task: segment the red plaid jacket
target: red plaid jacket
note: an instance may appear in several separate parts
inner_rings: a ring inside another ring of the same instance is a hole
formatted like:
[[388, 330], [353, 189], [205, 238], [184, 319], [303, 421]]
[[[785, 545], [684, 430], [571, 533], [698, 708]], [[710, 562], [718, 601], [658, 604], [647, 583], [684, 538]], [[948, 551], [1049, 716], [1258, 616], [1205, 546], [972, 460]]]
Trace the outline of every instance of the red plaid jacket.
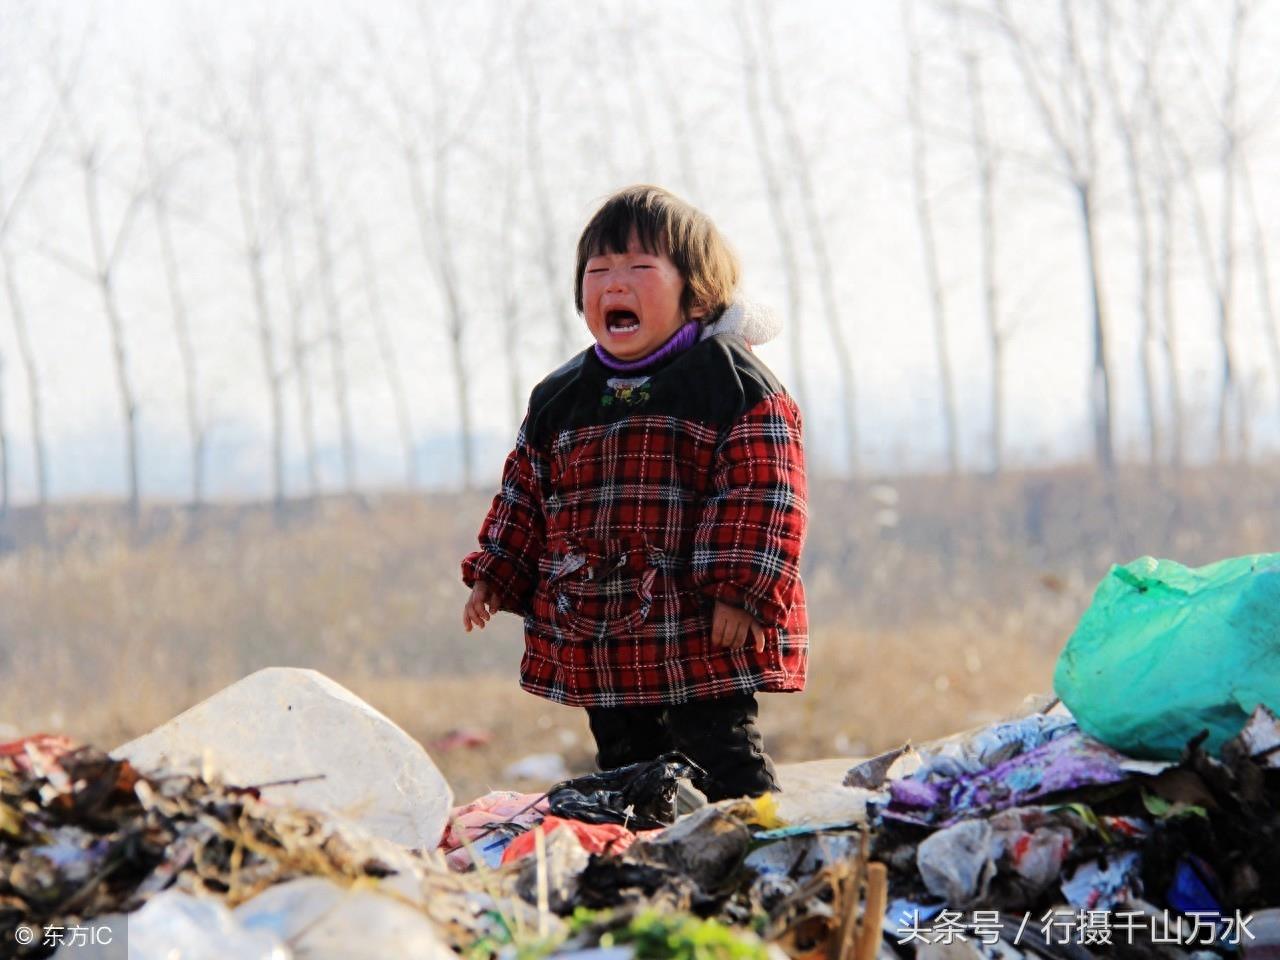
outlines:
[[[754, 691], [803, 690], [807, 663], [807, 616], [798, 565], [808, 515], [800, 414], [791, 397], [738, 337], [725, 334], [709, 337], [642, 376], [618, 377], [588, 349], [536, 386], [514, 449], [506, 461], [501, 486], [479, 534], [480, 548], [461, 563], [466, 585], [485, 580], [498, 590], [501, 608], [524, 615], [526, 648], [521, 667], [521, 686], [554, 701], [582, 707], [674, 703]], [[723, 650], [710, 642], [711, 613], [715, 599], [746, 610], [766, 627], [766, 649]]]

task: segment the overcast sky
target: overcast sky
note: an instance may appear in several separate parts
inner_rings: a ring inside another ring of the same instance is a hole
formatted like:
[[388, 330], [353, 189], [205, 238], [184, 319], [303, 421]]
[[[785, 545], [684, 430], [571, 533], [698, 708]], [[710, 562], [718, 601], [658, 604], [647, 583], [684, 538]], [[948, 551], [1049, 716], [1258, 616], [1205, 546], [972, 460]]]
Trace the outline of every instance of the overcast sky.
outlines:
[[[198, 358], [202, 409], [210, 424], [210, 494], [259, 497], [267, 492], [267, 407], [230, 152], [209, 129], [213, 100], [199, 64], [206, 61], [240, 109], [249, 65], [267, 50], [271, 125], [290, 186], [299, 196], [301, 117], [312, 117], [321, 147], [320, 177], [334, 217], [335, 267], [364, 485], [395, 485], [403, 474], [390, 395], [355, 239], [367, 232], [377, 268], [377, 292], [410, 398], [424, 479], [455, 482], [457, 416], [440, 290], [421, 253], [403, 159], [376, 119], [387, 100], [388, 78], [423, 106], [437, 104], [460, 141], [450, 160], [449, 220], [468, 319], [466, 352], [484, 475], [494, 477], [514, 434], [498, 292], [507, 277], [516, 286], [520, 385], [524, 392], [559, 363], [551, 299], [541, 272], [545, 217], [535, 201], [521, 71], [510, 38], [523, 17], [542, 110], [538, 121], [555, 259], [568, 298], [572, 244], [595, 205], [614, 188], [639, 180], [667, 185], [708, 211], [742, 255], [746, 292], [784, 312], [788, 291], [745, 104], [741, 46], [727, 2], [629, 5], [563, 2], [432, 4], [433, 43], [407, 3], [292, 2], [196, 4], [157, 0], [25, 5], [5, 0], [18, 15], [0, 21], [4, 101], [11, 118], [0, 133], [0, 185], [10, 192], [54, 110], [47, 63], [70, 63], [89, 29], [74, 101], [85, 129], [102, 144], [104, 222], [118, 224], [141, 167], [133, 79], [153, 109], [163, 155], [177, 159], [171, 193], [183, 211], [174, 225]], [[943, 454], [936, 355], [914, 211], [905, 100], [906, 55], [899, 5], [865, 2], [777, 4], [773, 20], [783, 89], [810, 159], [845, 330], [856, 355], [862, 460], [873, 470], [938, 468]], [[1040, 159], [1047, 148], [1035, 114], [994, 44], [979, 37], [975, 47], [990, 54], [991, 125], [1010, 147], [1001, 164], [999, 262], [1008, 338], [1007, 422], [1013, 463], [1089, 456], [1088, 387], [1091, 348], [1080, 232], [1069, 192]], [[42, 385], [53, 495], [118, 494], [124, 489], [120, 423], [108, 328], [97, 292], [67, 261], [91, 261], [84, 192], [64, 123], [8, 238]], [[974, 168], [959, 135], [963, 102], [955, 28], [920, 4], [935, 211], [962, 421], [961, 456], [973, 468], [986, 464], [989, 355], [981, 314]], [[151, 211], [143, 205], [133, 221], [116, 279], [141, 415], [144, 495], [182, 496], [188, 476], [181, 368]], [[1120, 451], [1141, 452], [1142, 432], [1133, 233], [1114, 129], [1105, 126], [1100, 135], [1109, 178], [1100, 202], [1107, 305], [1114, 320], [1112, 364]], [[794, 168], [781, 176], [804, 277], [800, 349], [795, 355], [789, 333], [759, 351], [787, 383], [805, 370], [808, 437], [817, 469], [843, 464], [837, 373], [820, 303], [814, 250], [803, 231]], [[1181, 358], [1194, 437], [1209, 451], [1221, 352], [1189, 208], [1181, 211], [1176, 256]], [[1254, 13], [1242, 73], [1242, 101], [1254, 117], [1247, 146], [1267, 230], [1276, 222], [1276, 66], [1263, 60], [1277, 38], [1277, 4]], [[18, 498], [34, 491], [25, 374], [7, 300], [0, 307], [3, 403]], [[1256, 268], [1243, 263], [1238, 279], [1238, 350], [1249, 395], [1258, 411], [1280, 409], [1268, 355]], [[336, 420], [328, 400], [329, 362], [317, 352], [313, 372], [328, 481], [337, 482]], [[1224, 50], [1227, 5], [1199, 3], [1178, 30], [1202, 29], [1205, 50]], [[1196, 157], [1213, 157], [1213, 129], [1200, 110], [1186, 132]], [[299, 271], [315, 287], [313, 232], [299, 219]], [[296, 399], [288, 400], [290, 482], [300, 477]], [[1256, 417], [1258, 445], [1275, 450], [1277, 418]], [[770, 113], [770, 148], [780, 163], [787, 157], [779, 118]], [[503, 221], [506, 180], [515, 170], [517, 216]], [[287, 296], [274, 287], [270, 295], [283, 341]], [[319, 294], [311, 292], [307, 324], [319, 331]], [[1242, 252], [1251, 234], [1243, 212], [1237, 230]], [[278, 251], [267, 250], [268, 273], [279, 276]], [[1205, 176], [1205, 203], [1215, 204], [1214, 178]], [[577, 319], [576, 348], [590, 341]]]

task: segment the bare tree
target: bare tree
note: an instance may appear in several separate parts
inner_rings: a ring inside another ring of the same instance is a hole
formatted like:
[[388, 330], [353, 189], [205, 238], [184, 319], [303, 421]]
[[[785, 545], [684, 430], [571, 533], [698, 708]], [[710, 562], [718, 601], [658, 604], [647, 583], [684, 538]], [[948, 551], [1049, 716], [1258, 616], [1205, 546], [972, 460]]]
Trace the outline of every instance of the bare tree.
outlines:
[[978, 175], [978, 193], [982, 302], [991, 359], [991, 393], [990, 402], [992, 471], [998, 474], [1003, 468], [1005, 444], [1004, 414], [1005, 410], [1006, 348], [1009, 332], [1003, 323], [998, 278], [998, 247], [996, 190], [999, 156], [988, 130], [986, 108], [986, 95], [980, 60], [973, 50], [964, 53], [966, 88], [969, 101], [970, 139]]
[[1220, 460], [1228, 457], [1230, 446], [1228, 436], [1229, 422], [1233, 412], [1236, 420], [1238, 451], [1242, 458], [1247, 458], [1250, 446], [1248, 407], [1243, 394], [1235, 343], [1235, 219], [1238, 154], [1238, 111], [1242, 44], [1250, 11], [1247, 0], [1233, 0], [1231, 26], [1222, 87], [1220, 111], [1221, 146], [1219, 159], [1220, 195], [1218, 230], [1218, 260], [1213, 283], [1213, 292], [1217, 311], [1221, 352], [1221, 376], [1218, 415], [1218, 452]]
[[39, 371], [30, 334], [30, 328], [24, 302], [19, 291], [17, 262], [6, 233], [0, 229], [0, 268], [4, 272], [6, 292], [18, 347], [18, 353], [26, 379], [32, 448], [34, 456], [37, 502], [42, 514], [49, 500], [49, 476], [44, 429], [43, 402]]
[[[213, 100], [215, 113], [209, 129], [229, 154], [233, 166], [235, 199], [240, 221], [240, 253], [248, 276], [262, 372], [268, 402], [272, 500], [276, 522], [283, 521], [285, 498], [285, 466], [284, 377], [278, 357], [277, 337], [270, 302], [265, 261], [268, 229], [262, 210], [260, 166], [261, 130], [255, 131], [251, 116], [234, 105], [214, 64], [205, 58], [200, 61], [206, 89]], [[259, 46], [250, 65], [247, 81], [247, 92], [252, 113], [265, 123], [263, 103], [267, 74], [268, 52]]]
[[1162, 325], [1159, 342], [1164, 354], [1170, 419], [1169, 461], [1176, 470], [1183, 466], [1185, 446], [1184, 406], [1175, 296], [1173, 287], [1175, 248], [1175, 212], [1176, 186], [1170, 172], [1166, 169], [1158, 176], [1157, 185], [1155, 232], [1156, 238], [1155, 287], [1159, 294]]
[[1257, 298], [1262, 316], [1263, 328], [1278, 395], [1280, 395], [1280, 320], [1272, 288], [1271, 273], [1271, 263], [1266, 234], [1258, 201], [1254, 190], [1252, 172], [1246, 158], [1242, 156], [1240, 163], [1240, 176], [1243, 200], [1250, 217], [1250, 247], [1254, 262], [1254, 274], [1257, 285]]
[[1114, 419], [1109, 361], [1110, 338], [1109, 318], [1104, 304], [1098, 226], [1099, 214], [1099, 162], [1097, 141], [1100, 116], [1094, 77], [1083, 53], [1078, 5], [1071, 0], [1059, 0], [1059, 57], [1063, 68], [1059, 77], [1046, 76], [1046, 58], [1034, 49], [1027, 32], [1013, 14], [1008, 0], [994, 0], [997, 24], [1010, 45], [1017, 68], [1053, 153], [1055, 171], [1065, 182], [1072, 193], [1079, 218], [1086, 271], [1093, 353], [1089, 393], [1096, 462], [1108, 473], [1114, 468]]
[[557, 325], [557, 356], [563, 359], [569, 356], [574, 341], [571, 326], [572, 312], [569, 307], [557, 254], [560, 243], [542, 147], [542, 107], [540, 77], [533, 62], [529, 23], [534, 6], [528, 2], [515, 16], [514, 51], [525, 107], [526, 164], [529, 171], [535, 211], [542, 233], [539, 249], [544, 282], [552, 315]]
[[[746, 103], [746, 110], [782, 262], [784, 278], [787, 287], [788, 327], [791, 334], [792, 371], [791, 390], [802, 409], [808, 406], [806, 366], [802, 357], [803, 301], [802, 281], [792, 229], [786, 215], [786, 205], [780, 172], [770, 145], [772, 141], [767, 126], [758, 85], [760, 71], [757, 50], [747, 4], [733, 4], [733, 9], [742, 55], [743, 84]], [[857, 461], [857, 450], [849, 450], [847, 459], [852, 467]]]
[[298, 269], [293, 230], [294, 197], [287, 187], [280, 160], [278, 143], [271, 124], [263, 126], [262, 148], [266, 170], [265, 174], [272, 199], [274, 221], [289, 322], [289, 355], [298, 396], [298, 413], [308, 497], [315, 498], [322, 488], [316, 434], [314, 394], [311, 369], [311, 356], [315, 345], [306, 328], [306, 305]]
[[418, 485], [417, 452], [409, 402], [383, 309], [378, 284], [377, 273], [366, 226], [362, 221], [359, 227], [359, 242], [367, 302], [388, 389], [392, 400], [405, 459], [407, 489], [414, 490]]
[[[408, 89], [389, 69], [383, 73], [396, 115], [390, 126], [404, 162], [422, 255], [442, 295], [459, 419], [463, 487], [473, 485], [474, 462], [469, 379], [464, 352], [466, 317], [464, 310], [448, 203], [450, 197], [451, 155], [471, 111], [464, 107], [461, 118], [450, 115], [449, 98], [440, 68], [439, 46], [431, 10], [426, 3], [416, 6], [423, 41], [428, 51], [429, 106], [421, 110]], [[428, 163], [432, 180], [426, 180]]]
[[1153, 195], [1152, 203], [1153, 295], [1159, 300], [1160, 332], [1158, 343], [1164, 356], [1170, 420], [1169, 429], [1169, 463], [1176, 470], [1180, 470], [1184, 464], [1185, 436], [1184, 404], [1174, 281], [1177, 227], [1176, 220], [1178, 196], [1186, 185], [1185, 165], [1180, 165], [1181, 156], [1178, 144], [1168, 123], [1160, 90], [1154, 85], [1154, 69], [1144, 71], [1144, 83], [1151, 85], [1145, 96], [1145, 105], [1148, 115], [1146, 123], [1151, 139], [1151, 156], [1148, 169]]
[[[299, 88], [294, 89], [294, 100], [300, 110], [303, 142], [303, 166], [315, 252], [315, 272], [325, 319], [325, 341], [328, 347], [333, 388], [333, 397], [339, 432], [344, 492], [354, 494], [357, 483], [357, 469], [354, 436], [351, 415], [343, 319], [336, 284], [337, 265], [334, 257], [332, 236], [334, 227], [326, 192], [321, 176], [315, 127], [314, 104], [314, 89], [309, 97]], [[269, 123], [264, 114], [264, 124]]]
[[906, 101], [912, 151], [912, 184], [917, 226], [920, 233], [926, 279], [929, 289], [931, 314], [933, 321], [937, 367], [940, 383], [939, 401], [942, 420], [945, 456], [949, 472], [955, 475], [959, 469], [958, 438], [955, 393], [947, 335], [947, 308], [936, 244], [931, 190], [928, 177], [927, 138], [923, 115], [923, 85], [921, 71], [921, 52], [914, 17], [915, 7], [911, 0], [906, 0], [902, 7], [903, 24], [908, 46], [908, 77]]
[[857, 384], [854, 363], [835, 286], [836, 272], [828, 244], [826, 226], [819, 211], [819, 204], [812, 174], [812, 160], [800, 134], [795, 116], [781, 76], [771, 20], [772, 4], [764, 1], [761, 6], [761, 27], [764, 68], [774, 110], [779, 118], [790, 163], [799, 194], [802, 213], [814, 255], [814, 265], [822, 307], [833, 349], [841, 386], [841, 412], [844, 425], [848, 468], [853, 475], [859, 471], [859, 444], [857, 422]]
[[1101, 62], [1106, 80], [1104, 88], [1109, 99], [1112, 116], [1123, 148], [1128, 194], [1131, 200], [1138, 274], [1138, 305], [1141, 322], [1140, 358], [1149, 465], [1158, 465], [1161, 445], [1153, 360], [1156, 332], [1155, 246], [1148, 188], [1149, 175], [1144, 163], [1142, 144], [1145, 123], [1151, 114], [1146, 102], [1153, 94], [1152, 74], [1167, 18], [1157, 15], [1155, 29], [1144, 30], [1139, 38], [1138, 83], [1131, 93], [1127, 91], [1115, 67], [1115, 47], [1117, 43], [1110, 6], [1104, 3], [1100, 8], [1102, 34], [1100, 38]]
[[[43, 393], [25, 305], [19, 291], [17, 256], [11, 242], [12, 230], [48, 159], [60, 121], [60, 112], [55, 88], [42, 123], [31, 137], [19, 137], [17, 143], [35, 145], [24, 161], [10, 156], [0, 157], [0, 270], [4, 273], [6, 294], [26, 388], [36, 484], [39, 525], [42, 533], [49, 492], [49, 483], [43, 411]], [[4, 97], [16, 96], [20, 91], [29, 91], [32, 86], [22, 74], [25, 63], [5, 49], [0, 57], [3, 67]], [[68, 70], [68, 83], [72, 81], [83, 59], [87, 30]], [[32, 6], [19, 9], [22, 19], [30, 22]], [[8, 13], [11, 28], [20, 16], [11, 9]], [[7, 484], [10, 459], [6, 450], [5, 464]], [[20, 31], [12, 30], [11, 35], [16, 38]], [[3, 440], [8, 444], [7, 428]], [[55, 60], [52, 49], [49, 62]]]
[[[1210, 295], [1213, 301], [1218, 330], [1222, 361], [1218, 413], [1215, 434], [1219, 459], [1225, 460], [1230, 454], [1228, 422], [1229, 412], [1234, 407], [1243, 420], [1244, 410], [1236, 374], [1237, 365], [1231, 336], [1234, 300], [1233, 285], [1227, 278], [1235, 273], [1234, 253], [1220, 255], [1215, 249], [1210, 211], [1198, 179], [1196, 162], [1183, 142], [1182, 136], [1170, 123], [1175, 122], [1173, 118], [1165, 119], [1163, 107], [1156, 107], [1163, 124], [1162, 139], [1171, 160], [1174, 176], [1187, 198], [1197, 246]], [[1172, 304], [1172, 292], [1166, 295], [1166, 304]], [[1231, 217], [1223, 213], [1223, 219], [1229, 222]]]
[[[523, 420], [527, 397], [523, 386], [520, 361], [520, 338], [522, 327], [522, 302], [519, 293], [515, 270], [501, 270], [499, 297], [499, 317], [504, 352], [508, 370], [509, 400], [513, 427]], [[518, 153], [519, 140], [513, 138], [508, 145], [503, 180], [504, 194], [497, 241], [500, 262], [511, 264], [516, 262], [517, 252], [515, 239], [518, 232], [520, 187], [523, 179], [520, 174], [521, 159]], [[512, 96], [511, 129], [518, 129], [520, 120], [514, 105], [518, 102]]]
[[26, 308], [19, 289], [17, 257], [11, 243], [11, 228], [17, 221], [17, 215], [28, 197], [52, 146], [59, 119], [57, 107], [49, 110], [44, 128], [11, 193], [7, 191], [3, 175], [4, 169], [0, 167], [0, 269], [4, 271], [6, 293], [18, 349], [18, 354], [26, 382], [31, 439], [35, 469], [37, 502], [42, 517], [49, 498], [49, 479], [43, 411], [43, 395], [39, 370], [32, 342]]
[[64, 119], [71, 136], [76, 165], [79, 170], [89, 236], [91, 261], [87, 264], [44, 245], [42, 249], [96, 287], [101, 300], [110, 338], [113, 365], [122, 418], [128, 494], [128, 515], [135, 525], [140, 518], [139, 407], [128, 359], [125, 319], [117, 291], [118, 269], [135, 216], [147, 192], [138, 182], [127, 190], [123, 209], [113, 225], [108, 225], [102, 207], [102, 190], [109, 182], [104, 165], [106, 152], [100, 136], [86, 130], [76, 97], [76, 70], [61, 71], [51, 57], [49, 69]]
[[141, 137], [144, 166], [150, 187], [149, 195], [166, 281], [184, 385], [184, 403], [190, 446], [191, 504], [198, 508], [203, 504], [206, 478], [207, 430], [201, 407], [198, 364], [180, 266], [181, 261], [174, 238], [169, 196], [178, 165], [176, 161], [162, 164], [154, 138], [154, 119], [150, 117], [141, 80], [134, 79], [135, 106]]

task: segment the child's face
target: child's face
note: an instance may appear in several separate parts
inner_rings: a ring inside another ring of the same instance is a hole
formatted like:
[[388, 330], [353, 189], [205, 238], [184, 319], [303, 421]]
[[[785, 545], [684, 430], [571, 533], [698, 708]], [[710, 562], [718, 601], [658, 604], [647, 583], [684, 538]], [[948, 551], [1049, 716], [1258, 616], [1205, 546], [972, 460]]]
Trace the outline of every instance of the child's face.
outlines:
[[587, 260], [583, 280], [583, 311], [588, 328], [597, 342], [614, 357], [626, 361], [638, 360], [652, 353], [682, 327], [687, 319], [680, 304], [685, 282], [678, 269], [666, 254], [645, 252], [633, 229], [625, 253], [601, 253]]

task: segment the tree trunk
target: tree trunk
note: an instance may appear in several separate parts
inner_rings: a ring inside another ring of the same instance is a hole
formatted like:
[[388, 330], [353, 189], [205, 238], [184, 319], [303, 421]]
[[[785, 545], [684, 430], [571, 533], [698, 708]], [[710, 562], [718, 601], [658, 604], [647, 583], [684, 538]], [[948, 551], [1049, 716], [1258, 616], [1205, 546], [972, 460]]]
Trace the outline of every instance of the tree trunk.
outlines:
[[524, 80], [521, 86], [525, 99], [526, 164], [530, 174], [537, 220], [542, 230], [539, 260], [552, 314], [557, 326], [557, 363], [568, 359], [575, 339], [570, 326], [572, 318], [565, 292], [565, 280], [557, 264], [556, 252], [560, 246], [554, 223], [553, 204], [546, 180], [540, 126], [541, 103], [536, 72], [532, 66], [526, 13], [517, 20], [515, 48], [517, 63]]
[[1250, 213], [1251, 241], [1260, 310], [1277, 392], [1280, 393], [1280, 318], [1277, 314], [1271, 281], [1271, 267], [1265, 231], [1253, 187], [1252, 175], [1247, 164], [1242, 162], [1241, 169], [1241, 183], [1244, 195], [1243, 199]]
[[277, 362], [274, 331], [272, 326], [260, 237], [252, 206], [251, 191], [247, 161], [240, 146], [236, 144], [237, 190], [245, 239], [245, 257], [250, 279], [264, 379], [268, 394], [270, 422], [270, 452], [272, 468], [272, 496], [274, 517], [277, 523], [283, 522], [285, 498], [284, 457], [284, 426], [282, 384]]
[[444, 293], [448, 315], [448, 333], [457, 402], [463, 490], [474, 488], [474, 439], [470, 400], [470, 383], [465, 361], [465, 320], [447, 224], [447, 157], [443, 154], [437, 157], [435, 180], [435, 229], [438, 238], [436, 260], [440, 283]]
[[1180, 361], [1177, 337], [1177, 322], [1173, 286], [1174, 240], [1172, 207], [1173, 203], [1172, 187], [1166, 183], [1162, 188], [1157, 208], [1158, 213], [1159, 253], [1156, 263], [1157, 275], [1156, 286], [1159, 291], [1163, 326], [1161, 342], [1166, 359], [1170, 410], [1170, 462], [1175, 470], [1181, 470], [1184, 461], [1185, 437]]
[[48, 505], [49, 495], [49, 479], [43, 419], [43, 401], [38, 370], [25, 308], [17, 283], [16, 263], [6, 237], [0, 236], [0, 265], [5, 275], [6, 290], [12, 315], [19, 356], [26, 380], [33, 455], [35, 470], [37, 501], [42, 517]]
[[1090, 395], [1094, 438], [1095, 456], [1100, 466], [1109, 474], [1114, 471], [1113, 415], [1108, 360], [1108, 335], [1098, 265], [1098, 245], [1096, 233], [1096, 218], [1091, 188], [1085, 183], [1077, 183], [1076, 188], [1085, 246], [1093, 340], [1093, 360]]
[[288, 215], [282, 212], [279, 217], [279, 235], [281, 266], [288, 304], [290, 329], [290, 353], [297, 384], [299, 417], [308, 488], [308, 497], [314, 499], [321, 491], [321, 482], [315, 423], [314, 394], [311, 376], [311, 352], [313, 345], [308, 338], [305, 327], [302, 290], [297, 273], [292, 231], [288, 221]]
[[[507, 378], [513, 430], [522, 422], [527, 401], [520, 370], [520, 307], [515, 270], [502, 270], [500, 275], [499, 306], [503, 348], [508, 371]], [[519, 170], [522, 159], [518, 153], [518, 148], [513, 145], [508, 152], [504, 183], [504, 199], [500, 223], [506, 226], [498, 233], [500, 263], [513, 263], [515, 258], [515, 236], [517, 231], [518, 215]]]
[[[803, 298], [799, 267], [791, 228], [786, 216], [786, 207], [781, 180], [769, 146], [770, 140], [756, 83], [759, 69], [746, 6], [742, 4], [734, 7], [743, 57], [743, 77], [747, 112], [781, 260], [787, 291], [787, 323], [791, 338], [792, 367], [791, 390], [801, 409], [808, 409], [807, 371], [802, 352]], [[848, 452], [850, 463], [856, 462], [857, 452], [852, 450]]]
[[959, 454], [954, 382], [947, 336], [947, 313], [934, 229], [928, 172], [925, 134], [920, 100], [922, 96], [919, 57], [909, 5], [903, 7], [909, 40], [907, 105], [911, 133], [912, 183], [916, 220], [922, 246], [923, 265], [928, 288], [935, 341], [935, 355], [940, 383], [939, 402], [943, 431], [944, 451], [948, 472], [955, 476], [959, 471]]
[[329, 350], [335, 409], [339, 430], [344, 493], [354, 494], [357, 484], [356, 458], [348, 388], [343, 324], [334, 277], [335, 266], [331, 246], [331, 224], [325, 204], [318, 166], [318, 156], [310, 116], [305, 120], [305, 169], [317, 257], [316, 270], [326, 322], [326, 340]]
[[978, 195], [982, 301], [991, 363], [990, 414], [991, 472], [998, 476], [1003, 470], [1005, 437], [1004, 414], [1005, 368], [1005, 334], [1001, 321], [1000, 293], [998, 283], [998, 246], [995, 203], [996, 159], [986, 120], [985, 90], [976, 54], [969, 52], [965, 55], [966, 88], [970, 105], [970, 139], [978, 174]]
[[1147, 443], [1147, 461], [1152, 471], [1157, 470], [1160, 460], [1161, 440], [1153, 364], [1155, 328], [1153, 245], [1149, 204], [1146, 187], [1148, 174], [1143, 168], [1138, 139], [1141, 131], [1138, 120], [1139, 109], [1156, 96], [1152, 80], [1153, 63], [1158, 42], [1149, 25], [1144, 23], [1142, 30], [1144, 43], [1137, 66], [1141, 76], [1140, 95], [1137, 109], [1126, 105], [1124, 85], [1114, 69], [1112, 23], [1111, 10], [1104, 4], [1101, 9], [1102, 35], [1099, 42], [1113, 118], [1122, 146], [1133, 220], [1136, 232], [1136, 249], [1138, 276], [1138, 305], [1141, 324], [1139, 351]]
[[1222, 102], [1221, 202], [1219, 224], [1219, 262], [1216, 301], [1222, 358], [1218, 420], [1218, 452], [1220, 461], [1230, 456], [1229, 420], [1233, 412], [1236, 418], [1237, 454], [1247, 461], [1249, 450], [1249, 420], [1239, 376], [1234, 339], [1235, 224], [1237, 145], [1236, 113], [1238, 86], [1238, 66], [1245, 19], [1245, 7], [1242, 0], [1236, 0]]
[[[841, 410], [844, 426], [847, 466], [851, 475], [857, 475], [860, 471], [855, 368], [834, 285], [835, 270], [827, 243], [825, 226], [821, 216], [812, 177], [810, 160], [798, 131], [789, 99], [783, 89], [778, 65], [771, 24], [766, 20], [763, 31], [765, 67], [774, 109], [781, 120], [800, 195], [802, 211], [813, 249], [819, 290], [841, 384]], [[795, 288], [799, 289], [799, 270], [796, 264]]]
[[312, 351], [314, 344], [308, 337], [305, 321], [304, 297], [298, 271], [292, 223], [293, 203], [289, 197], [280, 165], [273, 128], [262, 114], [261, 92], [255, 102], [260, 111], [263, 156], [265, 171], [275, 208], [273, 212], [288, 314], [289, 330], [289, 354], [298, 397], [298, 416], [307, 486], [307, 497], [313, 500], [320, 492], [322, 487], [315, 422], [315, 404], [312, 377]]
[[191, 334], [188, 313], [182, 287], [178, 258], [165, 202], [157, 195], [153, 203], [153, 211], [160, 241], [162, 260], [166, 277], [184, 382], [184, 395], [186, 416], [191, 449], [191, 504], [197, 508], [203, 505], [205, 485], [205, 469], [206, 435], [199, 408], [198, 373], [196, 354]]
[[102, 300], [110, 337], [114, 370], [122, 417], [125, 446], [128, 495], [128, 515], [135, 528], [140, 519], [140, 486], [138, 421], [138, 406], [128, 366], [124, 320], [119, 307], [114, 285], [113, 260], [108, 253], [99, 206], [97, 173], [93, 153], [87, 153], [82, 160], [82, 172], [96, 280]]
[[368, 304], [375, 331], [375, 337], [395, 412], [397, 426], [405, 459], [407, 489], [415, 490], [419, 484], [415, 443], [409, 403], [379, 295], [375, 264], [366, 230], [362, 223], [360, 233], [360, 247]]

